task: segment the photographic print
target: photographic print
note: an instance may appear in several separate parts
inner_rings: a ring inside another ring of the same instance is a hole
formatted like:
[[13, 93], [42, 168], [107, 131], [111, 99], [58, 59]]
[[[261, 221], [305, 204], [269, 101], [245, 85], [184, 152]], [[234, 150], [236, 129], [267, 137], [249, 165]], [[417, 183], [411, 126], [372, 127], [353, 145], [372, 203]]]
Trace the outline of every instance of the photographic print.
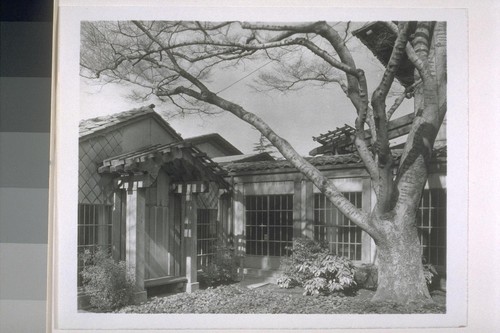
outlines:
[[[450, 54], [455, 48], [457, 26], [464, 23], [447, 11], [429, 18], [406, 10], [405, 15], [363, 15], [344, 9], [344, 16], [309, 13], [303, 18], [294, 10], [280, 18], [273, 9], [261, 18], [253, 12], [235, 15], [229, 11], [220, 15], [162, 15], [153, 11], [115, 15], [110, 7], [95, 7], [87, 13], [73, 10], [61, 11], [61, 27], [71, 19], [71, 28], [61, 38], [78, 37], [59, 57], [71, 57], [69, 75], [73, 99], [65, 98], [76, 112], [58, 123], [70, 137], [65, 143], [78, 171], [66, 188], [68, 216], [63, 229], [68, 231], [64, 256], [66, 280], [60, 303], [70, 305], [72, 322], [61, 316], [69, 328], [85, 318], [111, 318], [101, 328], [170, 328], [159, 320], [147, 322], [148, 315], [161, 314], [178, 328], [203, 328], [201, 314], [214, 315], [208, 328], [281, 328], [398, 327], [458, 325], [466, 296], [457, 290], [466, 277], [449, 270], [450, 253], [464, 254], [465, 249], [449, 249], [450, 241], [463, 239], [467, 223], [463, 217], [450, 226], [450, 204], [462, 199], [450, 191], [464, 186], [449, 179], [448, 150], [449, 138], [464, 122], [446, 119], [448, 105], [456, 105], [462, 96], [450, 95], [450, 66]], [[238, 320], [240, 315], [264, 316], [261, 324]], [[367, 322], [349, 323], [344, 315], [365, 315]], [[321, 315], [316, 323], [307, 322], [308, 315]], [[289, 314], [299, 315], [300, 321], [291, 324]], [[429, 319], [424, 323], [414, 320], [421, 315]], [[67, 90], [62, 84], [57, 92], [64, 95]]]

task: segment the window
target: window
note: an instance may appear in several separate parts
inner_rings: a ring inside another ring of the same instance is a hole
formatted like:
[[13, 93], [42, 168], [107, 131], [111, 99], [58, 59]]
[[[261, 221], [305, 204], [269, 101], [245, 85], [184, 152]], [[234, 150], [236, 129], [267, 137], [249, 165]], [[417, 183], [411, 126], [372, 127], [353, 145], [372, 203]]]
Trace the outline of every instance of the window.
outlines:
[[445, 189], [425, 189], [422, 194], [420, 206], [417, 212], [417, 224], [422, 250], [422, 254], [426, 262], [439, 266], [444, 266], [446, 263], [446, 193]]
[[199, 268], [206, 266], [212, 262], [216, 252], [216, 246], [218, 233], [217, 228], [217, 209], [197, 209], [197, 264]]
[[[78, 204], [78, 254], [82, 253], [87, 249], [91, 251], [95, 251], [99, 247], [110, 251], [112, 243], [112, 220], [111, 218], [112, 206], [108, 205]], [[78, 273], [83, 269], [83, 262], [78, 258]], [[78, 274], [78, 284], [80, 287], [82, 283], [80, 274]]]
[[250, 255], [277, 256], [283, 256], [287, 254], [285, 247], [292, 245], [293, 233], [293, 195], [251, 195], [245, 197], [246, 211], [246, 253]]
[[111, 249], [112, 239], [112, 222], [111, 217], [112, 205], [79, 204], [78, 207], [78, 247], [79, 253], [83, 252], [86, 249], [94, 250], [97, 246]]
[[[325, 195], [321, 193], [314, 194], [314, 239], [320, 241], [326, 241], [329, 245], [332, 252], [338, 255], [347, 257], [352, 260], [361, 260], [361, 248], [362, 244], [361, 237], [361, 229], [354, 224], [346, 217], [327, 199]], [[358, 208], [362, 208], [362, 197], [361, 192], [344, 192], [344, 196]]]

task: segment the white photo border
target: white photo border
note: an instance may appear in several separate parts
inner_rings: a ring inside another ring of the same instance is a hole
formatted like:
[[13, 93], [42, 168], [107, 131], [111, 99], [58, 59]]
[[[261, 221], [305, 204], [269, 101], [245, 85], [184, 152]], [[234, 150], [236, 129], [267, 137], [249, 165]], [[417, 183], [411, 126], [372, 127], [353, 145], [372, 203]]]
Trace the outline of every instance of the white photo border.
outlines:
[[[424, 328], [455, 327], [466, 325], [467, 311], [467, 265], [468, 169], [468, 137], [463, 133], [468, 133], [468, 90], [467, 81], [468, 73], [467, 42], [463, 40], [467, 33], [467, 10], [447, 8], [368, 8], [298, 7], [222, 7], [142, 6], [135, 1], [126, 1], [127, 6], [105, 6], [101, 4], [92, 6], [72, 1], [61, 1], [58, 11], [56, 112], [53, 130], [55, 134], [55, 160], [53, 171], [56, 186], [54, 190], [55, 205], [54, 238], [54, 267], [49, 268], [53, 273], [53, 285], [51, 314], [54, 327], [61, 330], [128, 330], [133, 329], [150, 330], [279, 329], [391, 328]], [[448, 109], [453, 111], [454, 116], [447, 119], [448, 152], [447, 186], [448, 206], [447, 220], [454, 223], [449, 225], [447, 237], [447, 314], [405, 315], [296, 315], [247, 315], [173, 314], [156, 315], [138, 314], [99, 314], [78, 312], [76, 299], [77, 291], [77, 253], [76, 248], [77, 236], [78, 150], [79, 94], [79, 56], [80, 22], [87, 20], [128, 20], [132, 19], [147, 20], [200, 20], [221, 21], [225, 20], [260, 21], [311, 21], [321, 19], [331, 21], [414, 20], [448, 21], [448, 49], [453, 51], [453, 56], [448, 56]]]

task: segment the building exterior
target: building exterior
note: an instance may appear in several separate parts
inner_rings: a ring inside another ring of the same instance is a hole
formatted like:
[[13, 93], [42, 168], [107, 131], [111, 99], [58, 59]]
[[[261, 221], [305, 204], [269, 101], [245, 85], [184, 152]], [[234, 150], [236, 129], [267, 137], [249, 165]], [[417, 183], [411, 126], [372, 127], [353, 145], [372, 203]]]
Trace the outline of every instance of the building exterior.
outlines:
[[[116, 260], [124, 260], [135, 274], [137, 287], [145, 293], [148, 288], [174, 283], [184, 283], [188, 292], [198, 289], [197, 271], [213, 259], [217, 242], [221, 240], [234, 243], [237, 253], [242, 256], [241, 268], [276, 271], [294, 238], [306, 237], [327, 242], [334, 253], [350, 258], [356, 265], [376, 263], [376, 246], [369, 236], [340, 213], [314, 185], [285, 160], [276, 160], [268, 153], [244, 154], [217, 133], [184, 139], [150, 106], [109, 116], [85, 120], [80, 123], [79, 201], [78, 210], [78, 251], [100, 246], [109, 248]], [[376, 203], [370, 179], [352, 143], [353, 128], [347, 125], [314, 138], [319, 144], [310, 154], [309, 161], [330, 178], [352, 203], [369, 213]], [[422, 194], [417, 220], [424, 261], [434, 265], [442, 277], [446, 278], [446, 118], [436, 140], [428, 179]], [[352, 33], [374, 53], [381, 63], [386, 64], [395, 38], [385, 24], [374, 22]], [[415, 115], [409, 114], [389, 122], [388, 129], [390, 139], [407, 135]], [[414, 66], [404, 58], [396, 77], [409, 94], [418, 94], [409, 88], [414, 84]], [[392, 149], [396, 169], [402, 152], [396, 145]]]
[[[198, 289], [197, 275], [199, 269], [210, 262], [215, 254], [215, 245], [218, 240], [230, 241], [242, 257], [241, 268], [264, 270], [278, 270], [281, 257], [288, 254], [287, 248], [297, 236], [327, 241], [332, 251], [349, 258], [357, 264], [374, 262], [376, 255], [375, 246], [370, 237], [347, 219], [301, 174], [285, 160], [274, 160], [269, 154], [263, 153], [245, 155], [217, 134], [184, 140], [150, 106], [113, 115], [80, 122], [80, 148], [78, 226], [78, 251], [99, 247], [109, 248], [115, 259], [126, 261], [128, 267], [135, 273], [137, 286], [141, 290], [172, 283], [184, 283], [188, 292]], [[444, 269], [446, 262], [446, 147], [436, 150], [419, 212], [419, 226], [424, 255], [428, 261]], [[356, 153], [326, 154], [309, 157], [310, 162], [331, 178], [352, 202], [365, 211], [371, 211], [375, 201], [369, 177]], [[394, 154], [397, 161], [400, 153], [395, 149]]]
[[[286, 161], [260, 161], [262, 162], [232, 163], [223, 165], [230, 177], [232, 189], [232, 233], [239, 242], [239, 249], [245, 255], [244, 262], [245, 267], [257, 269], [278, 269], [281, 257], [287, 254], [285, 247], [290, 246], [294, 237], [306, 237], [327, 242], [334, 253], [348, 257], [357, 264], [374, 263], [376, 259], [376, 247], [369, 236], [340, 213], [311, 182], [298, 172]], [[446, 258], [446, 146], [435, 151], [428, 181], [424, 190], [417, 221], [425, 260], [439, 267], [441, 272], [445, 272]], [[329, 179], [334, 179], [336, 186], [358, 207], [370, 213], [375, 203], [375, 195], [371, 188], [371, 181], [359, 157], [355, 152], [341, 155], [327, 155], [311, 157], [309, 161], [324, 173]], [[395, 159], [399, 159], [401, 151], [394, 151]]]
[[[203, 152], [194, 145], [185, 141], [149, 106], [109, 116], [85, 120], [80, 123], [78, 231], [78, 252], [99, 247], [109, 248], [116, 260], [125, 260], [129, 269], [135, 272], [137, 287], [142, 290], [157, 285], [181, 281], [186, 283], [188, 291], [196, 289], [197, 265], [204, 263], [217, 237], [217, 221], [227, 221], [226, 217], [217, 215], [224, 210], [229, 185], [223, 177], [225, 172]], [[230, 146], [230, 154], [234, 153], [236, 148]], [[223, 154], [225, 148], [218, 147]]]

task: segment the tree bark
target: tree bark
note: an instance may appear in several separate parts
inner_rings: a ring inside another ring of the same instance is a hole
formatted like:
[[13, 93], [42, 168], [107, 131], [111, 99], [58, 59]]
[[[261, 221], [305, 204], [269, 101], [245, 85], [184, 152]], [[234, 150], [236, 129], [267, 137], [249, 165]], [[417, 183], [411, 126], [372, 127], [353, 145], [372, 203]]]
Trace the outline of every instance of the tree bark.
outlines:
[[429, 293], [423, 272], [423, 267], [421, 259], [421, 250], [417, 230], [415, 223], [415, 214], [411, 214], [414, 216], [402, 216], [396, 215], [384, 220], [379, 219], [379, 223], [385, 227], [385, 233], [383, 239], [376, 240], [378, 260], [378, 287], [372, 301], [377, 302], [381, 301], [398, 303], [398, 304], [421, 303], [432, 303], [432, 299]]

